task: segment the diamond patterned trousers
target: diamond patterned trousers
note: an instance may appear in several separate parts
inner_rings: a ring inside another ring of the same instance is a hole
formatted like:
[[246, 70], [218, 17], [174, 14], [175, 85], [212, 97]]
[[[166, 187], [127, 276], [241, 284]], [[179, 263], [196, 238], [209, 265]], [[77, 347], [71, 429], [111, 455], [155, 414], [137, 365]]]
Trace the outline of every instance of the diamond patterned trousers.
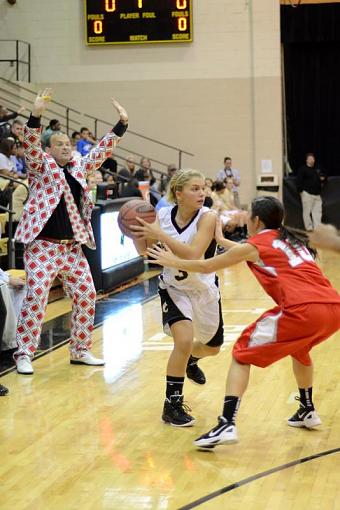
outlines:
[[15, 359], [25, 354], [32, 358], [38, 346], [50, 288], [57, 275], [62, 281], [66, 294], [73, 299], [71, 334], [70, 341], [70, 350], [75, 357], [83, 351], [91, 348], [91, 337], [94, 319], [96, 294], [89, 266], [79, 243], [69, 245], [57, 244], [42, 240], [35, 240], [26, 247], [25, 254], [25, 267], [27, 282], [27, 293], [18, 319], [17, 336], [18, 349], [14, 354]]

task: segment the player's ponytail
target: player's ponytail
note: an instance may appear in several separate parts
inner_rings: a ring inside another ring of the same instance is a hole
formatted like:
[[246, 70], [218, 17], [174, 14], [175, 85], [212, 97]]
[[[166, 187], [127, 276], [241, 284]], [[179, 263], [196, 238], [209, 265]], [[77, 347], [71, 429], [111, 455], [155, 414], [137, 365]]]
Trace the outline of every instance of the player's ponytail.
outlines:
[[185, 170], [178, 170], [173, 176], [170, 181], [168, 189], [166, 198], [169, 203], [177, 203], [176, 191], [182, 191], [184, 186], [194, 177], [198, 177], [204, 180], [206, 178], [199, 171], [191, 169], [187, 169]]
[[283, 225], [284, 217], [284, 208], [281, 202], [277, 198], [270, 196], [266, 196], [262, 197], [259, 197], [253, 200], [251, 206], [251, 217], [254, 218], [257, 216], [267, 229], [277, 229], [279, 232], [279, 239], [287, 241], [294, 247], [305, 246], [313, 256], [315, 258], [317, 254], [316, 250], [315, 250], [309, 246], [309, 240], [307, 234], [303, 231], [289, 227]]

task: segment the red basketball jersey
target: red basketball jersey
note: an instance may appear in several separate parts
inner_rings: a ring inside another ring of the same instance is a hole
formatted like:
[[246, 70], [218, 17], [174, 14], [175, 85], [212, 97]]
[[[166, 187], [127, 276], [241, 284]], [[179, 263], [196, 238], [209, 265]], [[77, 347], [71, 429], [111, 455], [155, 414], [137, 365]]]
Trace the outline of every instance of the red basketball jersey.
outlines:
[[320, 270], [307, 249], [302, 245], [296, 248], [291, 245], [288, 241], [280, 240], [278, 230], [264, 230], [248, 239], [247, 242], [258, 249], [260, 262], [254, 263], [248, 262], [249, 267], [261, 285], [277, 304], [285, 308], [303, 303], [340, 303], [340, 296]]

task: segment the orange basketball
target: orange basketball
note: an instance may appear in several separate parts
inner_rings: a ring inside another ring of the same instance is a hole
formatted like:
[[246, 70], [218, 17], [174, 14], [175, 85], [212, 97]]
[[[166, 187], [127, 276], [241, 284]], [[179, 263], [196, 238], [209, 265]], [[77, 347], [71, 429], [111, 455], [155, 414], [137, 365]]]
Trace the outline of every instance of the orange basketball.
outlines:
[[156, 213], [152, 205], [148, 202], [144, 200], [140, 199], [132, 199], [124, 204], [119, 210], [118, 219], [118, 224], [123, 234], [131, 238], [133, 238], [134, 233], [128, 228], [132, 225], [141, 225], [135, 217], [139, 217], [149, 223], [153, 223], [156, 218]]

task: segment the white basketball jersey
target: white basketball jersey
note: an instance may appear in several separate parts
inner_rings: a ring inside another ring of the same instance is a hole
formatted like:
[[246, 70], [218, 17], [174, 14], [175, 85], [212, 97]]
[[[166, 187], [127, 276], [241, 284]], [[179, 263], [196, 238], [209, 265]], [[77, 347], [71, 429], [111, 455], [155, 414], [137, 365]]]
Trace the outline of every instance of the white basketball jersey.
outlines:
[[[210, 273], [206, 274], [200, 273], [190, 273], [181, 270], [170, 268], [164, 268], [160, 279], [160, 287], [165, 288], [169, 286], [179, 289], [185, 290], [200, 291], [206, 289], [215, 283], [215, 273]], [[174, 239], [190, 245], [197, 232], [197, 226], [201, 216], [210, 210], [206, 207], [202, 207], [192, 219], [184, 228], [180, 228], [176, 223], [175, 218], [178, 206], [161, 208], [157, 213], [160, 225], [163, 231]]]

